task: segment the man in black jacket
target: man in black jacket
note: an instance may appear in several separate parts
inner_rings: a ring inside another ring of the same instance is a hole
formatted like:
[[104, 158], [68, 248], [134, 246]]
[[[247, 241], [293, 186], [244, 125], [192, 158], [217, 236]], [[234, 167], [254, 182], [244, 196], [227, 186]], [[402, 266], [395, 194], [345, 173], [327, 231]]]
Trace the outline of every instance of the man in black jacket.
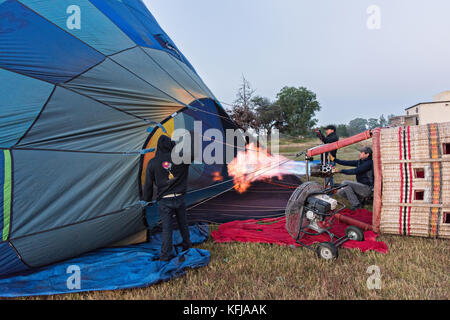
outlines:
[[[327, 144], [339, 141], [339, 138], [336, 132], [337, 128], [333, 125], [328, 125], [325, 129], [326, 136], [324, 136], [320, 130], [316, 131], [319, 138], [324, 144]], [[334, 150], [329, 153], [326, 153], [323, 155], [322, 162], [328, 162], [330, 165], [335, 166], [335, 163], [333, 159], [335, 159], [337, 155], [337, 150]], [[333, 186], [334, 182], [333, 177], [331, 177], [326, 179], [326, 185]]]
[[[327, 144], [339, 141], [339, 138], [336, 132], [337, 128], [333, 125], [328, 125], [325, 129], [326, 136], [325, 137], [319, 129], [317, 132], [320, 140], [325, 144]], [[333, 158], [336, 158], [337, 154], [337, 150], [334, 150], [330, 152], [330, 153]], [[327, 159], [328, 157], [328, 153], [326, 153], [325, 155]]]
[[338, 195], [345, 197], [350, 201], [353, 210], [363, 207], [361, 205], [360, 199], [368, 197], [373, 192], [374, 180], [374, 176], [372, 154], [372, 149], [369, 147], [364, 147], [360, 149], [359, 160], [353, 161], [348, 161], [335, 159], [335, 162], [342, 165], [356, 167], [353, 169], [335, 170], [335, 173], [341, 173], [347, 175], [356, 175], [357, 182], [351, 181], [343, 181], [341, 185], [347, 185], [338, 191]]
[[149, 162], [146, 173], [146, 181], [144, 186], [143, 195], [144, 201], [151, 202], [153, 199], [153, 184], [156, 184], [157, 190], [157, 197], [159, 214], [162, 220], [162, 243], [160, 261], [169, 261], [174, 257], [172, 239], [173, 225], [172, 216], [175, 215], [183, 241], [182, 246], [183, 251], [188, 250], [192, 245], [188, 227], [186, 214], [185, 195], [187, 188], [189, 169], [189, 164], [184, 164], [175, 165], [172, 160], [172, 151], [175, 146], [175, 142], [163, 134], [158, 141], [157, 148], [157, 152], [154, 158]]

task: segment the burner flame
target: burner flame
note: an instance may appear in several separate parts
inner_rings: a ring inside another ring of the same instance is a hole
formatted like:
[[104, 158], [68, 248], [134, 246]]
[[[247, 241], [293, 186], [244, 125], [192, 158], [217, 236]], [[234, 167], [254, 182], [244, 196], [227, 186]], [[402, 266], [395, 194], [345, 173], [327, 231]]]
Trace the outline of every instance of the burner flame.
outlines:
[[258, 147], [252, 143], [247, 145], [245, 151], [239, 151], [237, 156], [228, 166], [228, 174], [233, 177], [236, 191], [240, 193], [245, 193], [254, 181], [269, 180], [275, 177], [282, 180], [284, 175], [291, 173], [284, 164], [292, 161], [280, 155], [271, 155], [266, 149]]

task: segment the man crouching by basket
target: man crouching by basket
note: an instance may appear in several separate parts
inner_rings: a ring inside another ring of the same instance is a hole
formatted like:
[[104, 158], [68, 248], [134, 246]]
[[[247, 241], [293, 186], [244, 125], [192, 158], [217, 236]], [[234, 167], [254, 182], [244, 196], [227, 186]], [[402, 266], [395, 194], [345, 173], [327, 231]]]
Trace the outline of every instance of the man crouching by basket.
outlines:
[[359, 160], [352, 161], [348, 161], [336, 159], [334, 160], [337, 164], [355, 167], [354, 169], [349, 169], [341, 170], [335, 169], [334, 172], [349, 175], [356, 175], [357, 182], [345, 180], [340, 184], [344, 187], [339, 190], [337, 194], [348, 199], [351, 205], [351, 209], [355, 210], [364, 206], [360, 202], [373, 194], [374, 178], [373, 163], [372, 156], [373, 150], [369, 147], [364, 147], [359, 150]]

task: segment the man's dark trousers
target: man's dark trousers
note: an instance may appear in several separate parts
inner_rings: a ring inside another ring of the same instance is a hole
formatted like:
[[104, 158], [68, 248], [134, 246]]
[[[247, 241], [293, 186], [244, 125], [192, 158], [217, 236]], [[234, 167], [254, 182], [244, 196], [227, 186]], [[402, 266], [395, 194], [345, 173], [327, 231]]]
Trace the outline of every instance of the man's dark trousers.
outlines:
[[[333, 187], [334, 185], [334, 178], [332, 174], [330, 177], [325, 178], [325, 183], [327, 187]], [[336, 167], [336, 163], [334, 162], [329, 162], [329, 163], [332, 167]]]
[[163, 230], [162, 235], [161, 260], [169, 260], [173, 255], [173, 221], [172, 216], [175, 215], [183, 241], [182, 247], [184, 251], [192, 246], [186, 215], [186, 208], [184, 196], [176, 196], [178, 197], [164, 198], [158, 202], [158, 208], [160, 216], [162, 220], [162, 228]]
[[352, 207], [356, 208], [361, 205], [360, 198], [365, 198], [369, 196], [372, 192], [372, 187], [368, 186], [364, 184], [352, 181], [347, 181], [347, 180], [342, 182], [342, 185], [347, 185], [339, 190], [337, 194], [348, 199], [352, 206]]

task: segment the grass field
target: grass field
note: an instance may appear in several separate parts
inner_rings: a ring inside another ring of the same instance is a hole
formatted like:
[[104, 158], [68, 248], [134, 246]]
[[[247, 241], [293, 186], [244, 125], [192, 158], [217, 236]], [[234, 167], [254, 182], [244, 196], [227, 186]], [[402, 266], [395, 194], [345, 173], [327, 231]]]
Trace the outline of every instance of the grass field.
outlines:
[[[85, 293], [33, 298], [31, 299], [160, 299], [165, 300], [182, 299], [217, 300], [256, 299], [267, 300], [343, 299], [450, 299], [450, 290], [449, 241], [382, 235], [378, 239], [387, 243], [390, 251], [386, 254], [372, 252], [362, 253], [357, 250], [342, 249], [339, 253], [339, 259], [333, 262], [327, 262], [317, 258], [313, 252], [305, 249], [263, 244], [217, 244], [210, 240], [197, 247], [211, 251], [211, 263], [206, 267], [188, 271], [186, 275], [180, 278], [143, 289]], [[367, 284], [370, 275], [366, 272], [370, 266], [378, 266], [381, 273], [381, 290], [369, 290]], [[282, 145], [280, 151], [287, 154], [294, 153], [318, 143], [312, 140], [305, 142], [304, 148], [298, 146]], [[357, 159], [357, 145], [339, 151], [339, 159]], [[337, 176], [335, 180], [339, 182], [343, 177]]]

